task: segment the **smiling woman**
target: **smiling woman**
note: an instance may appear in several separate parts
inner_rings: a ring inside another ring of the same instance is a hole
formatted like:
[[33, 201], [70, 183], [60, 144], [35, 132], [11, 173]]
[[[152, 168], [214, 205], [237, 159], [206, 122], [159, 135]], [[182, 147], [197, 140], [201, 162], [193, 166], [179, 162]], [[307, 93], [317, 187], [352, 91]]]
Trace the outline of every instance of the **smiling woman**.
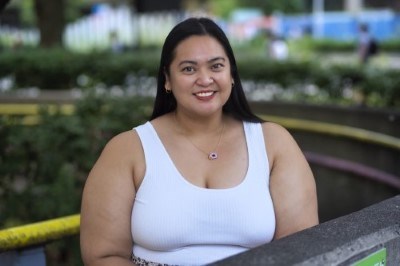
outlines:
[[223, 48], [216, 39], [205, 35], [203, 36], [193, 36], [184, 40], [177, 46], [175, 57], [165, 74], [166, 77], [165, 88], [172, 91], [177, 103], [176, 111], [177, 115], [187, 112], [190, 116], [208, 115], [219, 110], [226, 102], [230, 96], [233, 82], [231, 74], [229, 62]]
[[252, 113], [244, 94], [232, 49], [226, 36], [216, 23], [207, 18], [190, 18], [175, 26], [165, 40], [159, 68], [157, 92], [152, 116], [148, 122], [116, 136], [108, 143], [89, 175], [83, 193], [81, 217], [81, 249], [85, 264], [108, 265], [204, 265], [239, 253], [317, 224], [318, 220], [315, 184], [311, 171], [300, 149], [287, 130], [276, 124], [264, 121]]

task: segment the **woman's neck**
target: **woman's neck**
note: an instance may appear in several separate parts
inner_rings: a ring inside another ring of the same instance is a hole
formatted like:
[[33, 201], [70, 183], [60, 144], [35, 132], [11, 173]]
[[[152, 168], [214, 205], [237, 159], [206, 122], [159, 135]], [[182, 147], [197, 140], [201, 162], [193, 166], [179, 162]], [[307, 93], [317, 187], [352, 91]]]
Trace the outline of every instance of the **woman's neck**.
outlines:
[[206, 117], [202, 116], [192, 116], [179, 111], [175, 111], [171, 114], [174, 121], [177, 125], [178, 130], [187, 135], [195, 135], [199, 133], [207, 133], [212, 134], [220, 132], [222, 127], [225, 123], [226, 118], [222, 112], [217, 114], [211, 115]]

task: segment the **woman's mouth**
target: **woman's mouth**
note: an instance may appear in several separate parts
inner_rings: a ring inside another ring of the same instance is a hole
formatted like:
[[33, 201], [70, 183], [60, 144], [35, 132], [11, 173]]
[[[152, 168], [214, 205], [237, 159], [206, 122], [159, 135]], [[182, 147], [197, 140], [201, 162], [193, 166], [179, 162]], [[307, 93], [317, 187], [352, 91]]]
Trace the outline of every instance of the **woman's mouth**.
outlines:
[[216, 93], [216, 91], [199, 91], [201, 92], [194, 93], [194, 95], [198, 100], [203, 101], [207, 101], [212, 100]]
[[211, 96], [216, 92], [212, 91], [208, 91], [204, 92], [201, 92], [195, 93], [195, 97], [196, 96], [200, 98], [209, 97]]

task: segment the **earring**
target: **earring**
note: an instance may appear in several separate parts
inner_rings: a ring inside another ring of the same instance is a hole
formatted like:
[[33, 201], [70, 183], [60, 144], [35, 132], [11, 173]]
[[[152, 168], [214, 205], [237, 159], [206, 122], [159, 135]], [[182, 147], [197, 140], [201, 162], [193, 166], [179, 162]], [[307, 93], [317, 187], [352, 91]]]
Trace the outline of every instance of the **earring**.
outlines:
[[168, 94], [169, 94], [173, 91], [170, 89], [169, 89], [165, 88], [165, 92]]
[[232, 89], [234, 87], [235, 83], [233, 81], [232, 84]]

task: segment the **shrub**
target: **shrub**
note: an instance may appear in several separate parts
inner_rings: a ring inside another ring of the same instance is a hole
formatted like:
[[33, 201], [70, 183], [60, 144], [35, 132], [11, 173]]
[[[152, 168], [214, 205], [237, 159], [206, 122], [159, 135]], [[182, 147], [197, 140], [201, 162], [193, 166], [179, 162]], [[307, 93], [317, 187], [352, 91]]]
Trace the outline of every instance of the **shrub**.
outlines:
[[[100, 95], [90, 94], [75, 104], [76, 112], [72, 115], [65, 116], [60, 112], [51, 112], [47, 106], [43, 105], [40, 114], [40, 123], [34, 126], [24, 126], [20, 124], [21, 117], [0, 117], [0, 228], [5, 228], [80, 213], [80, 199], [86, 177], [105, 144], [109, 139], [120, 132], [125, 131], [147, 120], [151, 112], [152, 99], [141, 97], [132, 97], [114, 98], [106, 94]], [[46, 245], [47, 261], [52, 265], [80, 265], [79, 244], [76, 236]]]
[[122, 131], [128, 130], [146, 120], [151, 111], [151, 99], [139, 97], [126, 97], [118, 99], [103, 95], [99, 96], [90, 95], [83, 100], [76, 103], [76, 111], [74, 115], [67, 116], [60, 113], [51, 114], [46, 106], [42, 107], [39, 124], [34, 126], [23, 126], [19, 124], [19, 118], [8, 119], [0, 118], [0, 173], [1, 177], [0, 182], [0, 227], [6, 227], [73, 214], [79, 212], [80, 196], [83, 184], [90, 169], [106, 142], [113, 136]]
[[[152, 50], [135, 51], [119, 54], [103, 53], [77, 54], [60, 50], [51, 50], [47, 51], [39, 50], [26, 51], [22, 50], [15, 53], [6, 53], [0, 54], [0, 77], [11, 76], [15, 79], [14, 87], [17, 88], [34, 86], [43, 89], [69, 89], [79, 87], [85, 89], [101, 84], [105, 88], [115, 85], [129, 87], [129, 80], [137, 80], [135, 86], [148, 89], [148, 84], [143, 83], [138, 77], [155, 77], [158, 71], [159, 49]], [[236, 56], [240, 74], [243, 79], [274, 84], [278, 84], [285, 89], [294, 85], [306, 85], [311, 84], [316, 85], [323, 94], [328, 96], [331, 102], [342, 103], [344, 90], [353, 90], [362, 93], [366, 99], [364, 103], [370, 106], [393, 107], [399, 107], [399, 94], [397, 86], [398, 82], [399, 70], [378, 68], [373, 66], [362, 67], [357, 64], [335, 64], [325, 62], [323, 57], [295, 58], [284, 61], [273, 61], [252, 52], [246, 54], [243, 50]], [[319, 45], [317, 41], [311, 42], [310, 46], [320, 45], [322, 47], [328, 46], [327, 41], [325, 43], [321, 40]], [[302, 42], [310, 42], [309, 39]], [[339, 44], [348, 47], [346, 44]], [[373, 100], [368, 100], [369, 96]]]
[[80, 54], [57, 49], [43, 50], [22, 50], [9, 53], [4, 53], [0, 54], [0, 78], [12, 75], [15, 81], [15, 88], [34, 87], [53, 90], [74, 88], [78, 86], [77, 79], [80, 75], [85, 74], [91, 78], [106, 85], [119, 85], [124, 83], [125, 76], [131, 72], [145, 71], [149, 75], [155, 75], [159, 56], [157, 51], [142, 53], [128, 53], [120, 54], [102, 53]]

